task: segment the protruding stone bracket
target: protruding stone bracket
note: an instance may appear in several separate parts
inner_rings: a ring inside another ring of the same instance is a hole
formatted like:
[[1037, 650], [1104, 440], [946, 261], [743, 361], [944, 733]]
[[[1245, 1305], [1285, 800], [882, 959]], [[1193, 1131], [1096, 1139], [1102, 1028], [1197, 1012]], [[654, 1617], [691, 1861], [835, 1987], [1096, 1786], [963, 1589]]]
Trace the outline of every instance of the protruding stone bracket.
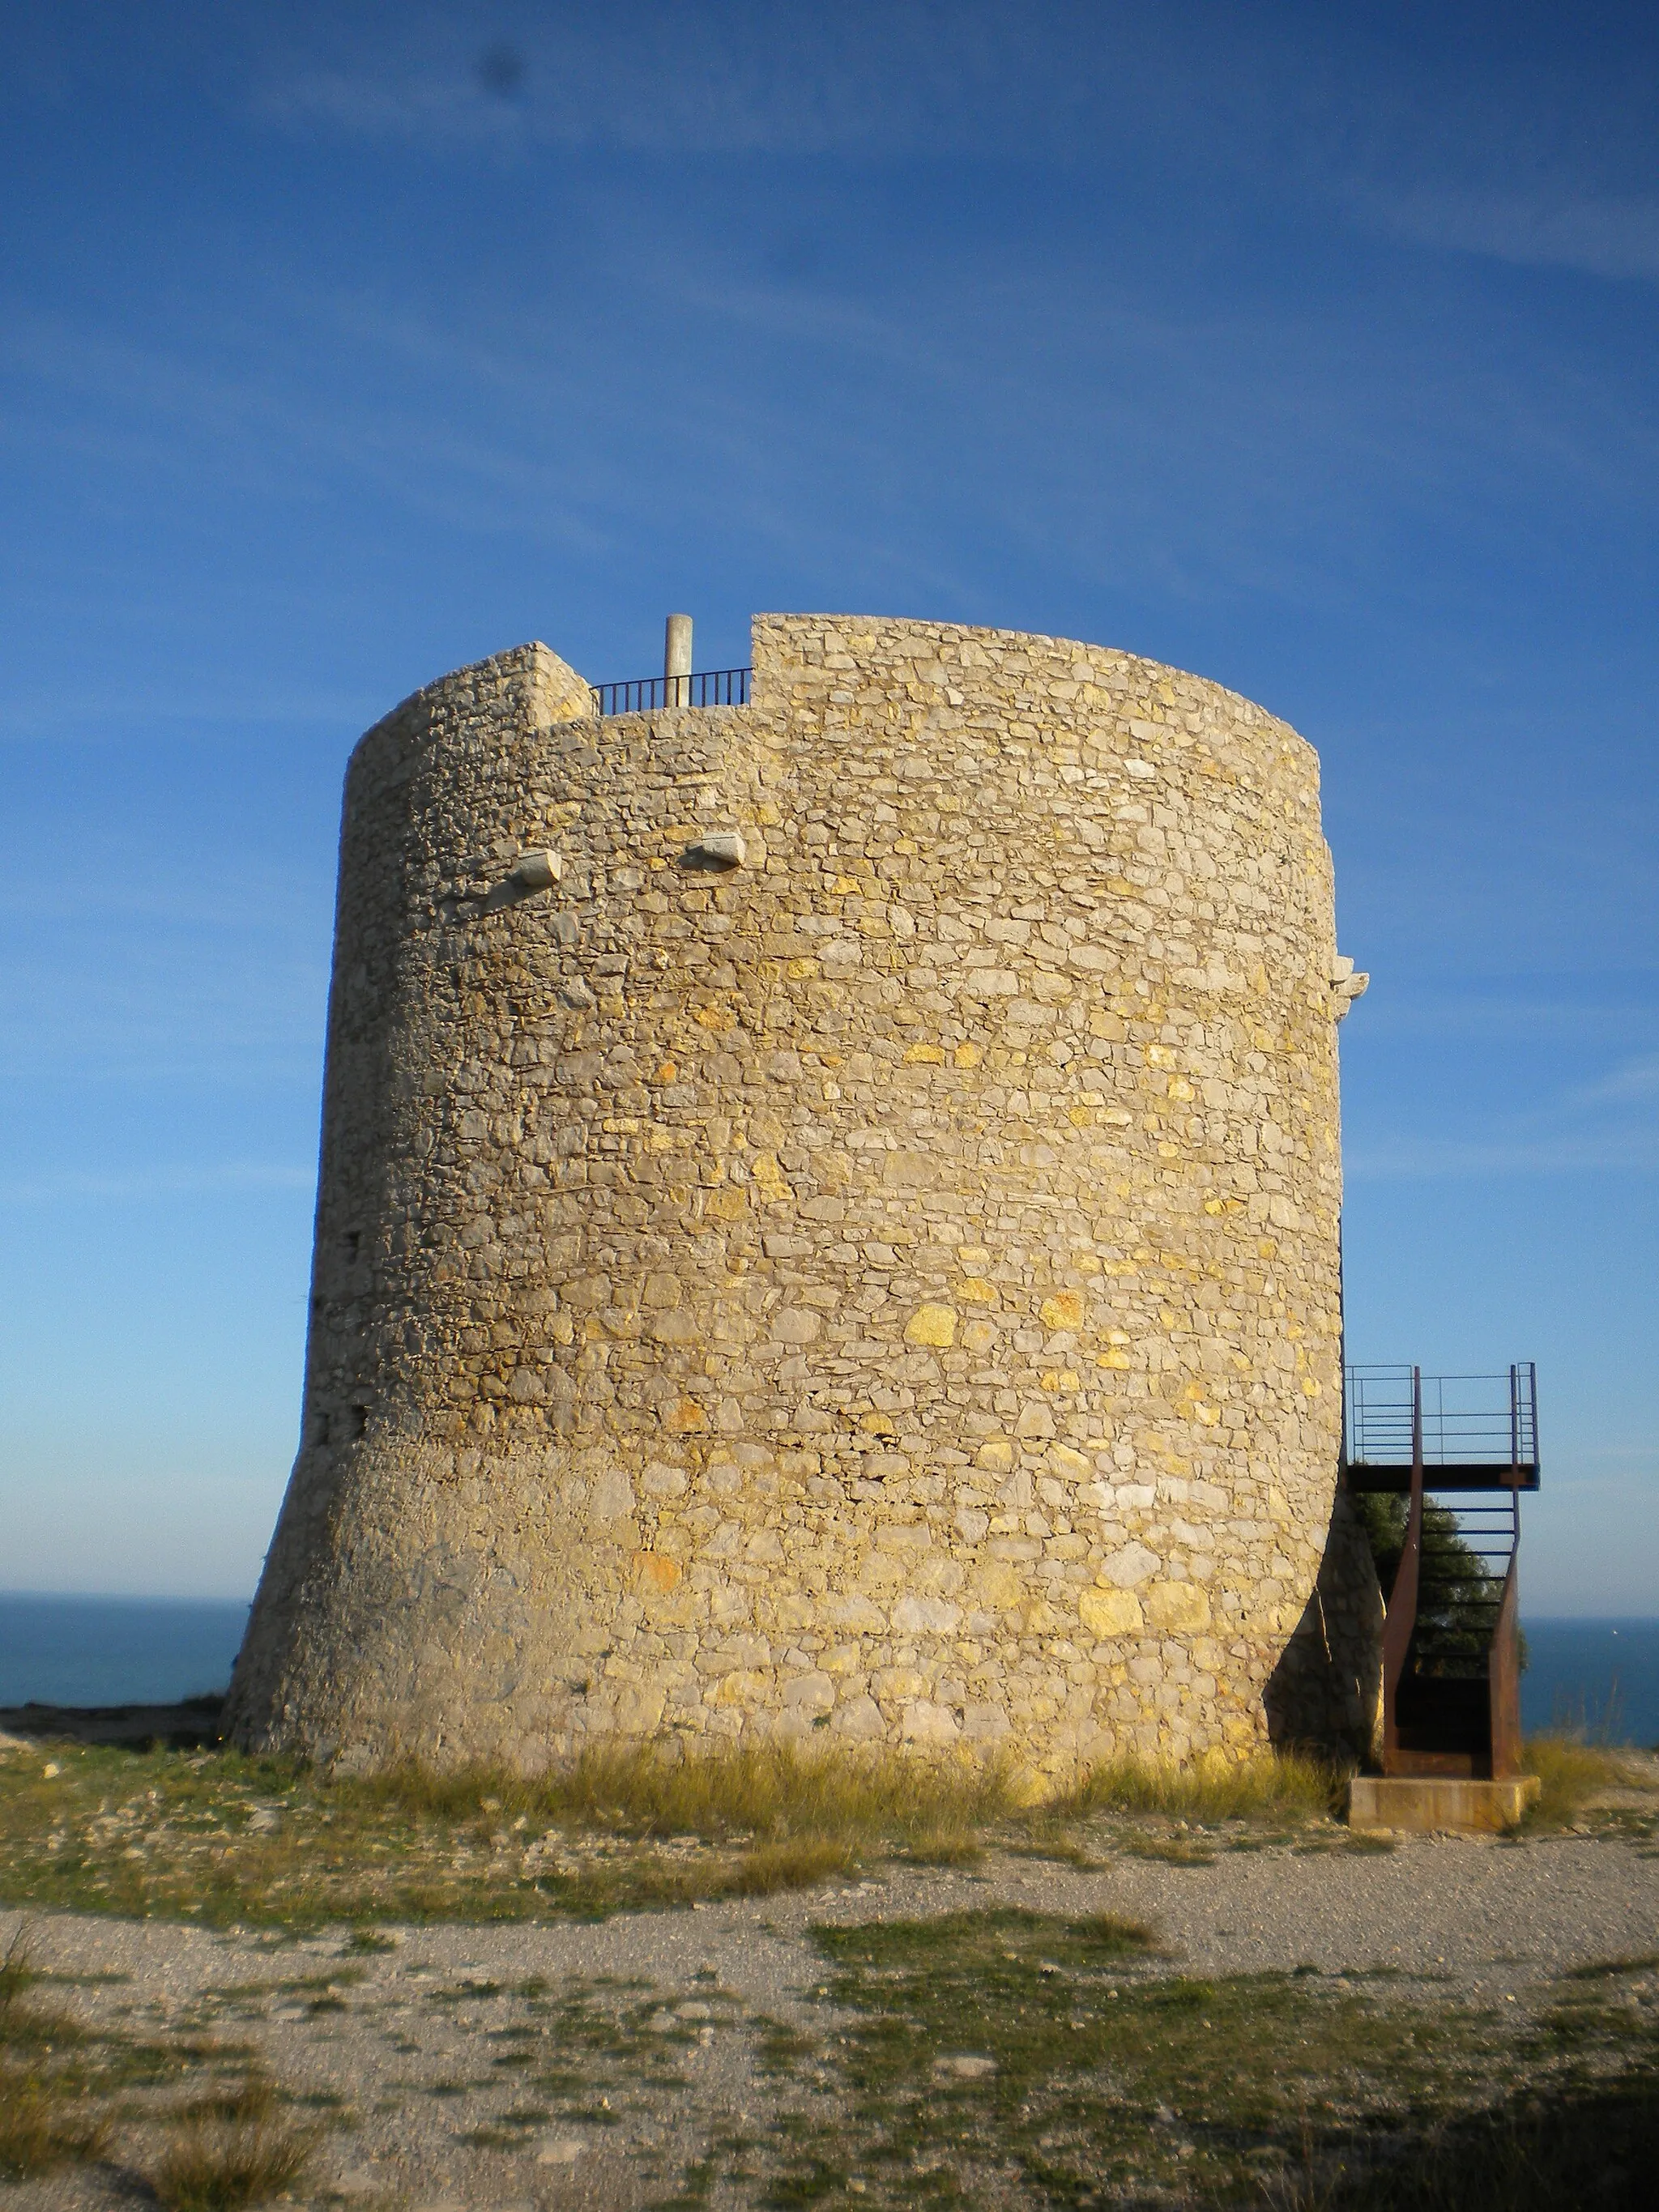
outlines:
[[681, 867], [691, 871], [726, 873], [744, 866], [747, 860], [747, 847], [743, 835], [737, 831], [709, 832], [689, 845], [681, 855]]
[[548, 849], [526, 850], [516, 864], [510, 878], [528, 893], [551, 889], [563, 878], [563, 862], [556, 853]]
[[1334, 962], [1330, 984], [1334, 1004], [1334, 1018], [1340, 1022], [1354, 1002], [1365, 994], [1370, 979], [1368, 972], [1356, 971], [1353, 959], [1340, 956]]
[[478, 912], [485, 914], [495, 912], [556, 886], [563, 878], [563, 861], [557, 854], [546, 848], [524, 851], [506, 879], [491, 887], [478, 903]]

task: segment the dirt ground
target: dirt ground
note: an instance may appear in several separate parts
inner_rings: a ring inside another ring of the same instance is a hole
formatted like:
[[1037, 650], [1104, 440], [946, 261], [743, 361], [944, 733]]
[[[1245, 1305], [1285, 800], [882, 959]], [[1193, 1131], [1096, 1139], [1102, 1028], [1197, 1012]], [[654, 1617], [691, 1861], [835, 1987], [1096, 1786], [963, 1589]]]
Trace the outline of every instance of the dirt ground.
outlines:
[[[810, 1893], [556, 1924], [440, 1925], [307, 1938], [89, 1916], [0, 1911], [0, 1946], [23, 1923], [46, 1991], [88, 2027], [198, 2069], [258, 2064], [321, 2133], [299, 2201], [454, 2208], [1060, 2200], [1038, 2178], [988, 2170], [973, 2110], [1014, 2063], [1008, 2022], [1071, 1974], [1103, 2000], [1152, 2002], [1161, 1992], [1243, 1992], [1242, 2020], [1271, 2003], [1304, 2047], [1364, 2004], [1378, 2045], [1424, 2046], [1437, 2016], [1470, 2022], [1464, 2044], [1443, 2061], [1474, 2096], [1502, 2094], [1542, 2022], [1558, 2053], [1572, 2042], [1571, 2003], [1591, 1992], [1599, 2024], [1627, 2019], [1647, 2046], [1659, 2023], [1659, 1850], [1608, 1833], [1512, 1840], [1410, 1837], [1374, 1856], [1270, 1843], [1189, 1866], [1119, 1855], [1097, 1871], [994, 1852], [972, 1869], [903, 1868]], [[938, 1929], [942, 1957], [988, 1928], [1018, 1983], [961, 1979], [959, 2008], [919, 2057], [914, 2033], [890, 2063], [915, 2081], [900, 2161], [872, 2043], [848, 1967], [849, 1933], [917, 1923]], [[0, 2189], [3, 2212], [56, 2212], [132, 2203], [158, 2090], [139, 2084], [106, 2162]], [[1164, 2162], [1125, 2149], [1153, 2201], [1172, 2201], [1166, 2175], [1209, 2154], [1173, 2091], [1143, 2113], [1144, 2130], [1170, 2136]], [[1078, 1931], [1104, 1917], [1145, 1926], [1155, 1944], [1108, 1973], [1073, 1963]], [[1280, 2063], [1269, 2039], [1241, 2063], [1268, 2075]], [[1092, 2018], [1078, 1996], [1060, 2027]], [[951, 2170], [953, 2142], [974, 2170]]]

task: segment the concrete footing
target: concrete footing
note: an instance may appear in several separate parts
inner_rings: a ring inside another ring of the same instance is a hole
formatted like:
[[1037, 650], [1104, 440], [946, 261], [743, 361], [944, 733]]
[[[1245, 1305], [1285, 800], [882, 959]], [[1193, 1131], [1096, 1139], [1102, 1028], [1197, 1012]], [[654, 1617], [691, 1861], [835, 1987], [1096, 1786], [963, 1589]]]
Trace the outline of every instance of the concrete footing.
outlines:
[[1537, 1777], [1520, 1777], [1498, 1780], [1441, 1777], [1354, 1777], [1350, 1787], [1349, 1826], [1355, 1830], [1379, 1829], [1497, 1832], [1513, 1826], [1541, 1791], [1541, 1783]]

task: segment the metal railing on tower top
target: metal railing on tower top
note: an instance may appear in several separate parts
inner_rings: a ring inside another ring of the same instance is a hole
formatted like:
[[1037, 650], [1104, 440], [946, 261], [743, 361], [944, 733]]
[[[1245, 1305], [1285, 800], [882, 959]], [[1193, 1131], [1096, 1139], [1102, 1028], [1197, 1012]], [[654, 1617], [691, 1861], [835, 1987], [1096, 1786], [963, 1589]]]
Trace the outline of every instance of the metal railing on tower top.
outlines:
[[600, 718], [680, 708], [700, 708], [720, 706], [745, 706], [749, 702], [750, 667], [617, 681], [591, 687], [594, 714]]

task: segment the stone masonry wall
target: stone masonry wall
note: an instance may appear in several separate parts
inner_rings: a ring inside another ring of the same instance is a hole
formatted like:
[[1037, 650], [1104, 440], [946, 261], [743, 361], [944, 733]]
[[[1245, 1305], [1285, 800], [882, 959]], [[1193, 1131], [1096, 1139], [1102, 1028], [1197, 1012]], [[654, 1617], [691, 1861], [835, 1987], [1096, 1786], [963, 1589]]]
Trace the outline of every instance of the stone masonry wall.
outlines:
[[[1010, 1749], [1045, 1773], [1128, 1747], [1175, 1753], [1367, 1728], [1375, 1593], [1328, 1547], [1340, 1449], [1339, 1148], [1332, 881], [1311, 749], [1286, 726], [1220, 687], [1114, 651], [1045, 638], [889, 620], [757, 617], [750, 706], [594, 720], [581, 680], [540, 645], [506, 653], [418, 693], [361, 741], [347, 778], [304, 1435], [232, 1695], [239, 1739], [341, 1759], [499, 1758], [534, 1769], [605, 1733], [708, 1739], [818, 1729], [831, 1741]], [[521, 851], [545, 846], [564, 866], [554, 889], [519, 897], [507, 880]], [[685, 860], [709, 830], [740, 831], [745, 864], [723, 875]]]

